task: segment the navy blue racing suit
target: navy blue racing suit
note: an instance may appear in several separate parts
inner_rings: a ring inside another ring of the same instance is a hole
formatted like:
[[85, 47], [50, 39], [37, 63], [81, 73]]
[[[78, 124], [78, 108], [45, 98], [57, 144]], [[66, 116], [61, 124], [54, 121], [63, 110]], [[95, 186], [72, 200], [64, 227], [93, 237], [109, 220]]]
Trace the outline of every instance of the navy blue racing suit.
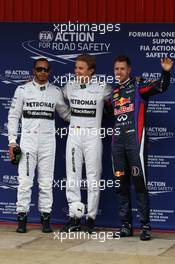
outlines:
[[122, 84], [117, 86], [113, 90], [112, 102], [115, 120], [114, 133], [112, 143], [112, 153], [114, 174], [119, 180], [121, 186], [117, 189], [119, 208], [119, 214], [123, 224], [128, 223], [132, 224], [131, 201], [130, 191], [131, 181], [133, 182], [136, 193], [136, 200], [141, 224], [145, 224], [149, 223], [149, 203], [146, 182], [146, 177], [144, 155], [145, 132], [144, 121], [149, 96], [164, 92], [168, 87], [170, 83], [170, 73], [163, 71], [160, 79], [156, 81], [144, 80], [140, 78], [130, 78]]

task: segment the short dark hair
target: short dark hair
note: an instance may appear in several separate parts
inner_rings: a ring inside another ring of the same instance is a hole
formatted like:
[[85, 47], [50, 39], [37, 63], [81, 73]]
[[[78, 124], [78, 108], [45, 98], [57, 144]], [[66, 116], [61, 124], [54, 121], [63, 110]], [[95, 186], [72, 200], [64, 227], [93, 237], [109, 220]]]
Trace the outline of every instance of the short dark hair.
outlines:
[[114, 60], [114, 64], [117, 62], [126, 62], [128, 66], [131, 66], [131, 61], [129, 57], [125, 55], [121, 55], [117, 56]]
[[96, 68], [96, 57], [94, 55], [86, 54], [82, 54], [78, 56], [77, 55], [76, 61], [82, 61], [86, 62], [89, 68], [90, 69], [94, 69], [95, 72]]
[[35, 60], [33, 65], [33, 69], [34, 67], [35, 69], [37, 62], [44, 61], [48, 63], [49, 69], [50, 67], [49, 61], [45, 58], [40, 58], [36, 60]]

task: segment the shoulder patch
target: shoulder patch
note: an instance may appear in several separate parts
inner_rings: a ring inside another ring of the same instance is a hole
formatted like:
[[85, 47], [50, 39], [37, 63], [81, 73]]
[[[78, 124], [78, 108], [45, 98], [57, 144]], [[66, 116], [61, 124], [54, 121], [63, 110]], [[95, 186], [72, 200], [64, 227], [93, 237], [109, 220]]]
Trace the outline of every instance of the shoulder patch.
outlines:
[[118, 93], [119, 92], [119, 88], [114, 88], [113, 93]]
[[137, 76], [136, 78], [135, 76], [135, 80], [138, 82], [142, 81], [141, 80], [141, 77]]

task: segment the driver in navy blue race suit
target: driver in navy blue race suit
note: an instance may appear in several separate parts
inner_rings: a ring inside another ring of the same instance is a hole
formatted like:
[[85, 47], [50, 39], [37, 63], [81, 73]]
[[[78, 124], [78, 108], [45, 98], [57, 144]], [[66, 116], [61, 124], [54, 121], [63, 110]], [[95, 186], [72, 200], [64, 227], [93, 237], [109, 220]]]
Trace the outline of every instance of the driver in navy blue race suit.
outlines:
[[150, 240], [151, 236], [150, 232], [149, 205], [148, 195], [146, 183], [144, 160], [144, 140], [145, 136], [144, 119], [145, 114], [149, 97], [150, 96], [166, 91], [170, 83], [170, 73], [173, 63], [170, 58], [161, 59], [162, 72], [161, 79], [154, 81], [144, 80], [139, 77], [134, 78], [130, 77], [131, 69], [130, 59], [126, 55], [121, 55], [116, 58], [114, 62], [114, 73], [119, 82], [119, 83], [113, 90], [112, 102], [115, 120], [113, 140], [112, 141], [112, 153], [114, 174], [119, 180], [120, 186], [117, 190], [119, 213], [122, 223], [120, 231], [120, 237], [133, 236], [130, 188], [131, 176], [136, 192], [136, 199], [140, 220], [141, 229], [140, 230], [140, 240]]

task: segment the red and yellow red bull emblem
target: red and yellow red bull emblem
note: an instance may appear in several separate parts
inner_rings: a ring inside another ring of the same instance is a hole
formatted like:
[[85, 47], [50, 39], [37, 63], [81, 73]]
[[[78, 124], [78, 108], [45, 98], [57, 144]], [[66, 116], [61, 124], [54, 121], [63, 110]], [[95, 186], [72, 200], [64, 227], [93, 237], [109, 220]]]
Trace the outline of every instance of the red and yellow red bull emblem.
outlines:
[[129, 106], [123, 106], [118, 109], [114, 109], [114, 115], [120, 115], [120, 114], [134, 111], [134, 104], [129, 104]]
[[119, 107], [126, 105], [126, 104], [130, 104], [131, 102], [130, 96], [129, 98], [127, 98], [122, 97], [117, 101], [115, 101], [115, 106], [121, 106]]

